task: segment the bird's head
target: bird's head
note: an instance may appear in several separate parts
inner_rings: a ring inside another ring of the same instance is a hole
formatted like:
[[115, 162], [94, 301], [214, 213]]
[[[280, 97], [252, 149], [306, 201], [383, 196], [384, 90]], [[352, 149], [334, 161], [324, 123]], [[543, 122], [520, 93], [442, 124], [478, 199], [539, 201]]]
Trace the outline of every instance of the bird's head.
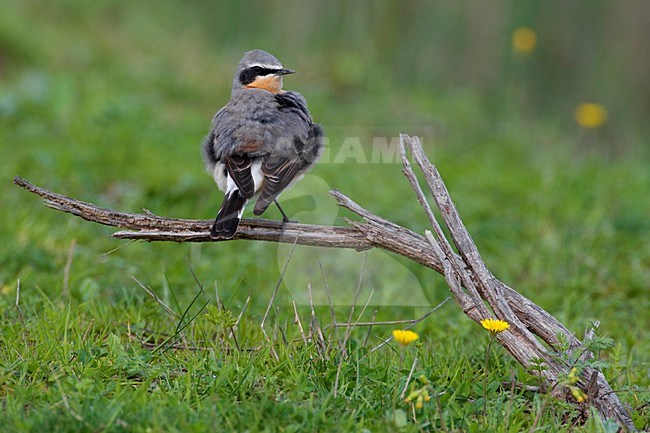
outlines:
[[282, 76], [294, 73], [294, 71], [283, 67], [279, 60], [269, 53], [262, 50], [253, 50], [245, 53], [237, 68], [232, 89], [249, 89], [254, 88], [263, 89], [275, 94], [282, 92], [283, 81]]

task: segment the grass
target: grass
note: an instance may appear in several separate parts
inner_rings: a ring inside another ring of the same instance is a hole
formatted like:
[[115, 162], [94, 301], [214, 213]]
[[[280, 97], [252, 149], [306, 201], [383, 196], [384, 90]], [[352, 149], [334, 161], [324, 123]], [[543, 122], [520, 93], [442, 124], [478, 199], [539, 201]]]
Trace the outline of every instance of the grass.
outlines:
[[[484, 365], [488, 335], [449, 302], [415, 327], [420, 342], [402, 349], [391, 344], [371, 352], [394, 328], [386, 326], [353, 329], [343, 354], [331, 327], [326, 329], [327, 350], [303, 339], [291, 303], [296, 300], [303, 329], [310, 330], [307, 284], [311, 284], [321, 329], [331, 323], [324, 278], [334, 296], [337, 323], [346, 323], [357, 286], [361, 289], [353, 320], [398, 320], [420, 317], [449, 295], [442, 277], [381, 251], [364, 253], [296, 247], [266, 323], [269, 345], [259, 327], [292, 246], [246, 242], [205, 245], [126, 243], [109, 238], [111, 230], [52, 211], [10, 183], [14, 174], [70, 196], [129, 212], [145, 207], [162, 216], [212, 218], [221, 198], [201, 165], [199, 147], [213, 113], [227, 100], [233, 66], [246, 48], [265, 47], [302, 72], [286, 82], [306, 95], [316, 119], [324, 124], [330, 139], [330, 157], [282, 199], [285, 209], [302, 222], [345, 224], [326, 191], [336, 187], [375, 213], [421, 233], [429, 227], [396, 163], [364, 163], [356, 153], [334, 162], [350, 138], [362, 144], [365, 160], [372, 161], [372, 137], [395, 137], [400, 132], [422, 135], [429, 154], [442, 173], [471, 234], [495, 275], [545, 308], [581, 337], [591, 320], [601, 320], [600, 333], [615, 339], [614, 349], [601, 353], [607, 378], [633, 412], [637, 428], [648, 428], [649, 299], [650, 163], [640, 101], [624, 110], [621, 100], [611, 99], [611, 119], [603, 129], [585, 132], [573, 124], [570, 108], [582, 101], [584, 89], [574, 89], [556, 78], [562, 62], [541, 58], [554, 52], [548, 41], [564, 32], [540, 22], [540, 54], [527, 65], [506, 55], [509, 34], [490, 33], [498, 61], [489, 70], [499, 79], [483, 82], [467, 67], [459, 77], [453, 73], [473, 55], [459, 29], [476, 24], [468, 7], [437, 7], [430, 35], [426, 12], [388, 5], [366, 16], [361, 8], [349, 6], [347, 18], [359, 25], [332, 30], [343, 14], [334, 8], [300, 9], [304, 41], [287, 32], [291, 20], [279, 7], [244, 20], [246, 6], [179, 5], [164, 2], [154, 10], [145, 5], [72, 1], [47, 3], [8, 1], [0, 6], [0, 152], [1, 205], [0, 222], [0, 306], [3, 312], [0, 346], [0, 423], [6, 431], [397, 431], [528, 431], [545, 398], [537, 392], [501, 384], [514, 379], [531, 387], [538, 384], [495, 344], [490, 353], [487, 402], [483, 402]], [[575, 406], [552, 400], [540, 418], [539, 431], [611, 431], [594, 418], [577, 427], [572, 421], [582, 419]], [[432, 399], [417, 410], [400, 398], [416, 356], [412, 384], [425, 375]], [[603, 94], [629, 85], [612, 62], [594, 78]], [[576, 56], [576, 82], [586, 82], [589, 54]], [[518, 2], [506, 16], [519, 26], [531, 12]], [[175, 313], [168, 313], [131, 278], [151, 288]], [[593, 23], [607, 17], [607, 5], [591, 8]], [[411, 26], [390, 19], [396, 14], [410, 19]], [[400, 37], [416, 42], [401, 51]], [[241, 312], [234, 339], [229, 330]], [[370, 306], [358, 316], [373, 289]], [[537, 83], [552, 87], [545, 94]]]

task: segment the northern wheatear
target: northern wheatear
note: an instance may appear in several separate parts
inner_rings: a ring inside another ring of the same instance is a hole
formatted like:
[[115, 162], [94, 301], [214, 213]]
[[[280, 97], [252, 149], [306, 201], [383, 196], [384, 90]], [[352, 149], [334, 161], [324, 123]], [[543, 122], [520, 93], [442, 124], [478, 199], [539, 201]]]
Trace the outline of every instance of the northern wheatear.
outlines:
[[238, 66], [235, 74], [230, 101], [213, 117], [211, 130], [204, 142], [203, 154], [207, 169], [213, 176], [220, 190], [226, 194], [210, 233], [211, 238], [233, 238], [248, 200], [257, 197], [253, 213], [258, 217], [275, 201], [286, 223], [288, 218], [277, 202], [278, 195], [285, 189], [300, 179], [316, 162], [323, 148], [323, 128], [313, 122], [304, 97], [296, 92], [282, 90], [283, 76], [295, 72], [285, 68], [273, 55], [261, 50], [253, 50], [245, 53]]

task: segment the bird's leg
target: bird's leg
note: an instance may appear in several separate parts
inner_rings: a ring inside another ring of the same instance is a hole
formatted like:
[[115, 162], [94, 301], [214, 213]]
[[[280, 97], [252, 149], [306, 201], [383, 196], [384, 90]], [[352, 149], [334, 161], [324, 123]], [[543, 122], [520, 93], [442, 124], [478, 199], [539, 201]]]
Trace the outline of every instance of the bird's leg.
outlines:
[[277, 199], [273, 201], [281, 213], [283, 218], [283, 225], [287, 223], [288, 222], [298, 222], [290, 220], [282, 208], [277, 200]]

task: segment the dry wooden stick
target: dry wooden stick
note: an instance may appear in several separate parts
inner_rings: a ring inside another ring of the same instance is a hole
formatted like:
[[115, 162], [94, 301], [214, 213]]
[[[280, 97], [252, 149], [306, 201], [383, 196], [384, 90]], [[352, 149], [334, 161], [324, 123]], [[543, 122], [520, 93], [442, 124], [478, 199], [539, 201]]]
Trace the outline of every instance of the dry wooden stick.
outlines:
[[[463, 224], [443, 181], [435, 166], [429, 161], [417, 137], [412, 138], [402, 134], [400, 141], [403, 155], [407, 146], [422, 171], [439, 210], [465, 266], [456, 266], [455, 269], [466, 288], [475, 284], [482, 299], [487, 303], [500, 319], [507, 321], [511, 327], [509, 331], [498, 335], [497, 339], [524, 367], [531, 368], [535, 359], [544, 359], [546, 369], [540, 373], [555, 387], [561, 376], [569, 373], [571, 366], [549, 352], [535, 337], [516, 313], [505, 295], [505, 291], [514, 292], [493, 276], [482, 259], [471, 237]], [[634, 430], [634, 426], [628, 413], [601, 373], [586, 366], [584, 375], [579, 384], [587, 392], [594, 386], [598, 391], [592, 392], [590, 402], [600, 413], [603, 418], [613, 418], [625, 429]], [[428, 234], [429, 241], [434, 245], [437, 240], [443, 245], [448, 245], [441, 230], [419, 186], [410, 166], [404, 156], [405, 173], [410, 180], [418, 198], [438, 235], [438, 240]], [[456, 255], [448, 248], [436, 251], [439, 260], [454, 263], [457, 259]], [[581, 347], [579, 340], [561, 325], [561, 330], [569, 339], [575, 351]], [[453, 294], [459, 299], [459, 287], [446, 271], [445, 275]], [[561, 324], [551, 316], [549, 321], [559, 328]], [[467, 311], [468, 316], [476, 321], [476, 315]], [[604, 398], [600, 391], [612, 392]], [[556, 341], [546, 341], [552, 345]]]
[[[278, 222], [263, 220], [242, 220], [234, 240], [254, 240], [336, 248], [348, 248], [360, 251], [376, 247], [402, 256], [444, 275], [456, 300], [466, 314], [476, 322], [490, 315], [488, 305], [498, 318], [508, 321], [511, 325], [511, 331], [499, 335], [498, 340], [524, 367], [529, 367], [533, 358], [543, 358], [546, 362], [545, 378], [552, 384], [556, 383], [561, 375], [566, 373], [568, 366], [557, 360], [536, 337], [553, 348], [559, 344], [558, 335], [562, 334], [575, 350], [580, 350], [581, 341], [550, 314], [522, 295], [494, 277], [489, 271], [465, 227], [437, 170], [428, 160], [418, 139], [402, 135], [400, 141], [405, 172], [435, 231], [422, 236], [371, 213], [337, 190], [330, 192], [338, 204], [361, 217], [361, 221], [345, 220], [349, 226], [341, 227]], [[113, 234], [115, 238], [152, 241], [205, 242], [225, 241], [209, 239], [209, 229], [212, 221], [168, 218], [157, 216], [148, 211], [141, 214], [126, 213], [100, 207], [64, 196], [33, 185], [20, 177], [15, 177], [14, 183], [43, 198], [49, 207], [78, 216], [90, 221], [123, 229]], [[587, 368], [585, 378], [579, 384], [585, 391], [590, 377], [596, 377], [596, 392], [590, 392], [591, 402], [602, 418], [612, 418], [624, 429], [634, 432], [635, 428], [628, 413], [601, 373]], [[406, 156], [406, 146], [424, 173], [426, 181], [458, 252], [454, 252], [439, 226]]]

